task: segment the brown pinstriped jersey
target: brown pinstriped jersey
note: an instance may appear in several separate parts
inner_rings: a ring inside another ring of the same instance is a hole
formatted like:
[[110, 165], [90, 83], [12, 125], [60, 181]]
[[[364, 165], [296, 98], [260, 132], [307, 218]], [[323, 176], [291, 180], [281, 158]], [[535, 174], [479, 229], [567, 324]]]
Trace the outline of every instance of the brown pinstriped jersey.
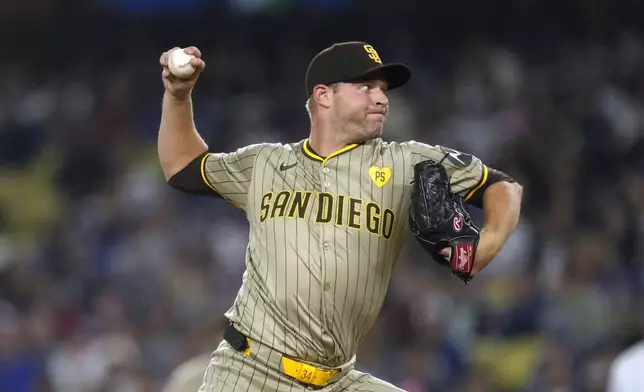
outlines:
[[250, 225], [249, 242], [246, 253], [246, 267], [241, 288], [233, 305], [226, 314], [243, 333], [287, 355], [307, 361], [333, 366], [346, 362], [354, 355], [361, 341], [374, 323], [384, 300], [392, 268], [404, 243], [414, 164], [426, 159], [439, 160], [449, 154], [443, 162], [454, 192], [468, 199], [487, 181], [487, 168], [478, 158], [442, 147], [415, 142], [396, 143], [375, 139], [361, 144], [348, 146], [325, 158], [315, 155], [306, 140], [290, 144], [256, 144], [225, 154], [210, 154], [202, 161], [202, 177], [213, 190], [246, 212]]

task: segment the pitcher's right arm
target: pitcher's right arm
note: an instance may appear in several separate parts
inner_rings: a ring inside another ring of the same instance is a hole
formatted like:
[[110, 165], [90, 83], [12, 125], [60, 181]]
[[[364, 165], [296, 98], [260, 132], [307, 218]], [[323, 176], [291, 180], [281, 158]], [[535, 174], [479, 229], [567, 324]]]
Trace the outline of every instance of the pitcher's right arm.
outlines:
[[224, 198], [239, 208], [245, 209], [247, 202], [247, 195], [252, 176], [256, 157], [265, 144], [258, 144], [240, 148], [233, 152], [225, 153], [212, 153], [198, 132], [194, 123], [191, 93], [200, 73], [206, 67], [198, 48], [191, 47], [183, 50], [196, 57], [190, 61], [197, 71], [187, 79], [180, 79], [172, 75], [168, 68], [168, 51], [161, 55], [160, 62], [163, 69], [162, 78], [165, 89], [158, 140], [158, 152], [160, 164], [166, 180], [171, 187], [186, 193]]
[[193, 75], [186, 79], [180, 79], [172, 75], [168, 68], [168, 56], [171, 51], [180, 49], [174, 48], [162, 54], [160, 60], [162, 68], [162, 79], [165, 90], [163, 98], [161, 122], [158, 137], [158, 153], [161, 166], [165, 179], [169, 180], [187, 166], [196, 158], [208, 150], [208, 146], [198, 133], [194, 122], [191, 93], [200, 74], [205, 67], [200, 51], [194, 47], [184, 49], [185, 52], [194, 56], [191, 62], [196, 69]]

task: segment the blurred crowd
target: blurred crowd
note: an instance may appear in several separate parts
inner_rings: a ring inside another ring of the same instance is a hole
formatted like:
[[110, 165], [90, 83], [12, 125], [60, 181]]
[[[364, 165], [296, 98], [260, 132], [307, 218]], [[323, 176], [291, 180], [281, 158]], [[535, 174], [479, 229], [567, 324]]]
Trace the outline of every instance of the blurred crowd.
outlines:
[[[172, 46], [200, 45], [207, 67], [194, 93], [196, 126], [214, 151], [229, 151], [254, 142], [296, 141], [308, 137], [308, 120], [304, 107], [304, 73], [311, 56], [333, 42], [321, 35], [303, 36], [287, 30], [274, 34], [260, 27], [218, 33], [213, 38], [184, 42], [133, 24], [101, 21], [102, 32], [79, 38], [60, 26], [45, 38], [37, 54], [0, 58], [3, 87], [0, 91], [0, 392], [159, 392], [174, 366], [197, 355], [207, 355], [221, 341], [224, 311], [231, 305], [241, 282], [248, 227], [244, 214], [222, 200], [179, 194], [164, 183], [155, 150], [162, 92], [158, 56]], [[467, 287], [432, 262], [412, 254], [422, 251], [410, 240], [399, 259], [380, 318], [358, 353], [358, 368], [393, 382], [409, 392], [442, 391], [485, 392], [604, 392], [609, 367], [616, 354], [644, 335], [644, 264], [644, 132], [644, 40], [635, 33], [622, 32], [607, 42], [562, 41], [537, 47], [478, 39], [444, 51], [415, 44], [410, 31], [399, 28], [375, 35], [371, 41], [386, 61], [404, 61], [415, 71], [411, 84], [390, 94], [391, 110], [384, 139], [424, 141], [474, 153], [490, 166], [505, 171], [524, 184], [525, 201], [521, 222], [497, 259]], [[68, 51], [54, 51], [49, 44], [55, 41]], [[369, 38], [337, 35], [344, 40]]]

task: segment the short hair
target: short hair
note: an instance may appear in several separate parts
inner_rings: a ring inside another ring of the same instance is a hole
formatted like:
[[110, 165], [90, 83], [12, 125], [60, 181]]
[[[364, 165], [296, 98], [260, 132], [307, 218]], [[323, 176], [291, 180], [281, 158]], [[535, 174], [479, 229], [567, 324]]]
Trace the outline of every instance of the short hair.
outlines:
[[305, 108], [309, 117], [310, 120], [312, 120], [311, 103], [311, 97], [310, 97], [306, 100], [305, 104]]

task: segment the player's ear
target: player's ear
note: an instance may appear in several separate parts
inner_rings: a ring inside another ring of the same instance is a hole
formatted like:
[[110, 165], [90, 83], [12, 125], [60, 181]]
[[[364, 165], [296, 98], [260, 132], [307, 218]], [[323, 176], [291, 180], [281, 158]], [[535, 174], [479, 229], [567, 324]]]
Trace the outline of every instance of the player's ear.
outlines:
[[331, 106], [332, 98], [333, 91], [330, 86], [322, 85], [318, 85], [314, 87], [312, 95], [313, 99], [317, 105], [327, 108]]

